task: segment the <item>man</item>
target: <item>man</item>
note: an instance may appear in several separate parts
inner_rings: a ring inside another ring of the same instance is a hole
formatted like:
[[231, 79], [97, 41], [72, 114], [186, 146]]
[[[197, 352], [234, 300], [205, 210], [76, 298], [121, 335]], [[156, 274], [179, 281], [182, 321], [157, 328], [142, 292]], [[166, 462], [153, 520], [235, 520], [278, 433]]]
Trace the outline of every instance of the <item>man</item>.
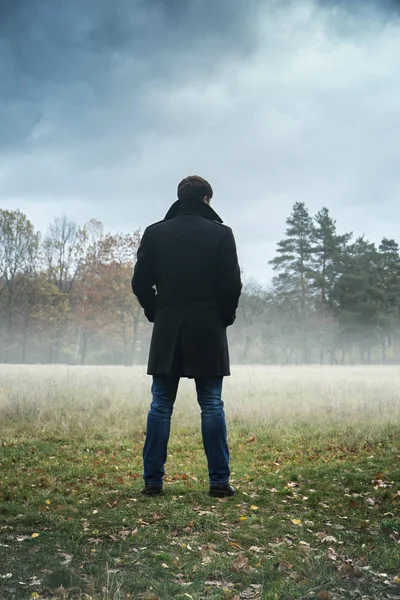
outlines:
[[189, 176], [178, 185], [178, 199], [170, 208], [164, 220], [147, 228], [143, 234], [131, 285], [149, 321], [154, 323], [147, 373], [153, 376], [152, 394], [153, 398], [148, 416], [146, 438], [143, 453], [145, 486], [141, 494], [151, 496], [161, 493], [170, 431], [170, 422], [180, 377], [194, 378], [201, 411], [203, 444], [207, 458], [210, 484], [209, 495], [216, 497], [233, 496], [236, 490], [229, 484], [229, 456], [224, 408], [221, 398], [223, 377], [230, 374], [226, 328], [234, 323], [242, 286], [234, 237], [231, 229], [222, 224], [222, 220], [209, 205], [214, 192], [210, 184], [199, 176]]

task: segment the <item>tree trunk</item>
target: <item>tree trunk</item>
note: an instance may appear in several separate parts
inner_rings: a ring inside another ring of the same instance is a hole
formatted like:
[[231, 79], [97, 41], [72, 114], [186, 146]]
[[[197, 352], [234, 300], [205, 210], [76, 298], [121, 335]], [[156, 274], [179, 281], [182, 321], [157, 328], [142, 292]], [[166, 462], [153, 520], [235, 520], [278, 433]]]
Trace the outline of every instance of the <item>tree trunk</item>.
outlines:
[[341, 363], [343, 366], [345, 363], [346, 350], [343, 346], [342, 350]]
[[88, 342], [87, 335], [86, 331], [83, 331], [81, 347], [81, 365], [84, 365], [86, 361], [87, 352]]
[[381, 338], [382, 357], [382, 364], [384, 364], [384, 366], [387, 362], [386, 349], [386, 337], [384, 333], [382, 333]]
[[368, 342], [367, 351], [367, 360], [368, 364], [371, 364], [371, 344], [372, 343]]
[[23, 334], [22, 347], [22, 363], [26, 365], [27, 351], [28, 329], [27, 327], [26, 327], [25, 326]]

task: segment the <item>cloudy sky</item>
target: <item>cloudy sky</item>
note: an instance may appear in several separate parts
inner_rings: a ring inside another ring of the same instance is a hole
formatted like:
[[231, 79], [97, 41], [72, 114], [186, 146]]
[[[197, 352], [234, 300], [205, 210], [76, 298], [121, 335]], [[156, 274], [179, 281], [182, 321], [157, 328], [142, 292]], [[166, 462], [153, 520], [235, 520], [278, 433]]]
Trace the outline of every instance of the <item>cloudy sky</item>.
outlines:
[[117, 0], [0, 0], [0, 208], [21, 208], [43, 232], [51, 218], [64, 214], [81, 223], [93, 217], [100, 219], [108, 230], [128, 231], [161, 219], [176, 196], [176, 184], [187, 174], [200, 174], [211, 182], [215, 190], [213, 206], [236, 233], [241, 263], [246, 275], [267, 283], [271, 273], [267, 263], [285, 229], [285, 220], [296, 200], [305, 201], [312, 213], [324, 205], [330, 207], [341, 231], [351, 230], [377, 241], [383, 236], [400, 238], [400, 10], [396, 2], [381, 0]]

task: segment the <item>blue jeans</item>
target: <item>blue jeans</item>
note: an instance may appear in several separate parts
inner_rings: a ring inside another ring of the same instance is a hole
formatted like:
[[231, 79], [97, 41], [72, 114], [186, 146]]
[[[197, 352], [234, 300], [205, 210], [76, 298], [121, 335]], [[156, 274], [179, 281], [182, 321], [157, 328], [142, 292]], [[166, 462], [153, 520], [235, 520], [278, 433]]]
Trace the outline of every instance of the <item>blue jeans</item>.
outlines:
[[[179, 375], [153, 376], [152, 394], [153, 399], [148, 413], [146, 439], [143, 452], [144, 470], [144, 479], [146, 484], [155, 485], [162, 485], [162, 479], [165, 472], [164, 467], [167, 457], [167, 449], [170, 432], [171, 417], [180, 379]], [[208, 463], [210, 485], [215, 485], [227, 483], [230, 475], [229, 464], [229, 451], [227, 441], [227, 433], [224, 408], [221, 398], [223, 377], [195, 378], [198, 402], [201, 408], [202, 435], [204, 448]]]

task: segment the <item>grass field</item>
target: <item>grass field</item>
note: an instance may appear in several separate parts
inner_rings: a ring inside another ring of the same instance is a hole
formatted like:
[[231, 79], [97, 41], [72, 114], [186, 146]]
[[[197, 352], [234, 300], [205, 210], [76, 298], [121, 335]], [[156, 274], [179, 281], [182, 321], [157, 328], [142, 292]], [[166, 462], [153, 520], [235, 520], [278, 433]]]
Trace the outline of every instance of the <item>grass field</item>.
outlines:
[[183, 380], [175, 409], [165, 481], [165, 494], [162, 498], [144, 499], [140, 496], [145, 419], [149, 403], [149, 381], [142, 368], [0, 366], [0, 599], [109, 599], [262, 599], [273, 600], [330, 599], [382, 600], [400, 598], [400, 368], [327, 367], [294, 368], [238, 367], [226, 381], [224, 398], [228, 420], [232, 478], [238, 494], [232, 499], [220, 501], [207, 497], [207, 474], [200, 433], [200, 417], [191, 382]]

